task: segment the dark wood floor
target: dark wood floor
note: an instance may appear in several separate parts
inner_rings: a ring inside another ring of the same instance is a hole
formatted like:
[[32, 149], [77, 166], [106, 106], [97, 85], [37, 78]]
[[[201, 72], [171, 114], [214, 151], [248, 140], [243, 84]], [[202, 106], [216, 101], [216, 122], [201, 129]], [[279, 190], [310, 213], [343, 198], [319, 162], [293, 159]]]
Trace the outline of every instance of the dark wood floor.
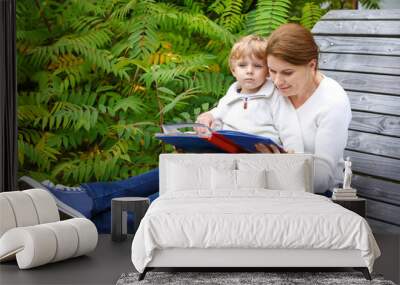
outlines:
[[[0, 265], [0, 285], [19, 284], [115, 284], [122, 273], [134, 271], [130, 256], [130, 250], [132, 238], [120, 243], [112, 242], [109, 235], [100, 235], [98, 245], [96, 250], [87, 256], [84, 256], [28, 270], [19, 270], [15, 262], [9, 262]], [[388, 235], [376, 234], [375, 236], [383, 255], [376, 261], [375, 265], [374, 272], [383, 274], [385, 278], [393, 281], [398, 285], [400, 281], [400, 235]]]

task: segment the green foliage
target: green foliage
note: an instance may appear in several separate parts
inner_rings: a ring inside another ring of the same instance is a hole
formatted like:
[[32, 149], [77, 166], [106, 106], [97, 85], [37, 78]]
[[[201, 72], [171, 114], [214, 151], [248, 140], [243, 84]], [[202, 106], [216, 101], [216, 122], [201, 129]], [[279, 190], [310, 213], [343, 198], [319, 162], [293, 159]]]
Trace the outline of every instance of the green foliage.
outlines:
[[361, 3], [364, 8], [369, 9], [379, 9], [380, 7], [380, 0], [360, 0], [359, 2]]
[[[199, 114], [212, 108], [224, 94], [234, 79], [230, 74], [227, 60], [232, 44], [242, 35], [252, 33], [267, 35], [282, 23], [299, 22], [310, 29], [327, 10], [342, 4], [343, 0], [322, 1], [288, 0], [183, 0], [176, 1], [157, 0], [26, 0], [17, 2], [17, 45], [19, 152], [20, 174], [33, 176], [40, 180], [48, 178], [60, 183], [72, 185], [89, 181], [105, 181], [125, 178], [156, 167], [160, 151], [173, 151], [169, 146], [162, 146], [153, 134], [160, 131], [160, 125], [166, 122], [194, 121]], [[370, 7], [376, 7], [378, 0], [359, 1]], [[323, 1], [327, 9], [319, 8]]]
[[218, 16], [216, 22], [224, 27], [231, 32], [238, 32], [244, 28], [244, 22], [245, 16], [243, 12], [242, 13], [243, 7], [243, 0], [227, 0], [223, 1], [221, 0], [217, 0], [209, 7], [209, 11], [215, 12]]
[[154, 137], [154, 133], [160, 130], [160, 125], [170, 121], [186, 109], [202, 104], [200, 97], [213, 101], [222, 96], [232, 80], [218, 57], [218, 49], [229, 50], [236, 37], [226, 28], [206, 16], [201, 5], [186, 2], [187, 7], [148, 0], [136, 1], [119, 0], [115, 1], [42, 1], [26, 0], [17, 5], [18, 44], [18, 86], [19, 152], [20, 172], [42, 179], [46, 177], [67, 184], [75, 184], [86, 181], [120, 179], [145, 171], [157, 165], [158, 155], [163, 148]]
[[303, 26], [309, 29], [313, 29], [312, 28], [316, 23], [321, 18], [325, 11], [318, 5], [312, 2], [305, 4], [302, 10], [302, 16], [300, 22]]
[[290, 0], [261, 0], [257, 2], [257, 7], [253, 16], [249, 17], [248, 28], [251, 32], [257, 34], [265, 36], [269, 35], [271, 32], [281, 25], [287, 23], [290, 15], [291, 4], [292, 4]]

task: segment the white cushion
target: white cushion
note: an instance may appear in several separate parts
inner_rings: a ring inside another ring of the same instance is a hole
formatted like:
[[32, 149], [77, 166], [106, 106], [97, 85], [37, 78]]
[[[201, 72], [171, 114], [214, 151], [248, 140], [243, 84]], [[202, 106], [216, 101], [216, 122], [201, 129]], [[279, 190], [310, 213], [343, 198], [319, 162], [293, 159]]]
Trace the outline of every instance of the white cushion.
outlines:
[[[283, 184], [279, 184], [280, 188], [291, 189], [297, 191], [304, 191], [313, 192], [313, 182], [314, 159], [311, 154], [160, 154], [159, 189], [161, 195], [170, 191], [183, 191], [187, 190], [205, 194], [208, 193], [220, 193], [222, 189], [228, 192], [244, 188], [264, 188], [264, 182], [269, 179], [267, 173], [272, 170], [277, 170], [285, 174], [285, 178], [277, 177], [271, 177], [271, 185], [267, 184], [267, 188], [276, 188], [281, 179], [289, 179], [293, 184], [287, 185], [285, 180]], [[213, 178], [212, 168], [245, 171], [251, 171], [252, 174], [247, 173], [242, 175], [236, 174], [236, 177], [240, 176], [240, 182], [232, 189], [232, 173], [221, 172]], [[255, 171], [264, 171], [265, 169], [266, 173], [260, 173]], [[304, 173], [299, 180], [299, 173]], [[298, 172], [298, 167], [302, 168], [302, 171]], [[261, 177], [265, 174], [265, 180]], [[229, 181], [224, 181], [224, 177]], [[217, 185], [218, 191], [215, 190]]]
[[236, 170], [237, 176], [237, 186], [239, 189], [244, 188], [267, 188], [267, 178], [266, 173], [267, 173], [265, 169], [257, 170], [244, 170], [238, 169], [240, 170]]
[[274, 190], [304, 191], [312, 192], [313, 189], [310, 177], [312, 177], [310, 166], [312, 162], [311, 157], [309, 161], [301, 156], [296, 155], [294, 156], [286, 154], [278, 155], [272, 153], [268, 159], [254, 159], [250, 160], [246, 159], [238, 159], [238, 170], [254, 170], [265, 169], [266, 173], [267, 189]]
[[98, 239], [98, 234], [95, 225], [89, 220], [85, 218], [78, 218], [61, 221], [59, 221], [59, 215], [54, 198], [46, 191], [42, 189], [30, 189], [32, 190], [6, 192], [0, 193], [0, 261], [11, 260], [16, 258], [20, 269], [26, 269], [42, 265], [51, 262], [55, 262], [69, 258], [85, 254], [91, 251], [96, 247]]
[[74, 227], [78, 235], [78, 239], [79, 241], [78, 246], [75, 253], [73, 257], [83, 255], [95, 249], [97, 245], [98, 239], [98, 235], [97, 230], [94, 224], [89, 219], [83, 218], [75, 218], [66, 220], [64, 221]]
[[7, 260], [16, 258], [18, 265], [20, 269], [26, 269], [42, 265], [51, 262], [55, 255], [57, 250], [57, 241], [52, 230], [42, 225], [35, 225], [37, 226], [20, 227], [14, 228], [6, 232], [0, 239], [0, 261], [7, 257]]
[[236, 170], [226, 169], [222, 169], [212, 168], [211, 171], [211, 189], [214, 190], [227, 190], [229, 191], [236, 190], [237, 186], [236, 174]]
[[0, 194], [6, 199], [7, 199], [11, 206], [15, 219], [17, 227], [35, 225], [39, 223], [39, 221], [37, 213], [31, 197], [25, 193], [21, 191], [14, 191], [10, 192], [4, 192]]
[[197, 166], [189, 164], [183, 164], [171, 163], [168, 170], [169, 174], [168, 181], [168, 188], [174, 191], [181, 191], [197, 189], [206, 189], [210, 188], [210, 172], [211, 168], [206, 166], [202, 167]]
[[67, 259], [74, 256], [77, 250], [79, 241], [78, 234], [74, 229], [72, 229], [70, 224], [65, 222], [59, 222], [53, 223], [43, 224], [43, 226], [49, 228], [52, 232], [53, 236], [54, 235], [58, 245], [56, 249], [55, 256], [51, 260], [51, 262], [56, 262], [62, 260]]
[[267, 188], [266, 170], [238, 170], [220, 169], [212, 168], [211, 175], [211, 186], [212, 190], [217, 191], [233, 191], [243, 189], [252, 189]]
[[168, 191], [173, 191], [208, 190], [212, 189], [211, 178], [213, 168], [214, 169], [229, 170], [233, 170], [235, 166], [235, 161], [218, 161], [215, 163], [210, 162], [206, 163], [201, 163], [194, 161], [188, 160], [184, 161], [176, 160], [167, 164], [167, 170], [168, 174], [167, 179], [167, 187]]
[[36, 267], [47, 263], [54, 262], [85, 254], [93, 250], [97, 244], [97, 229], [90, 220], [81, 218], [72, 219], [51, 223], [25, 227], [20, 227], [14, 228], [6, 232], [0, 239], [0, 260], [6, 259], [7, 260], [15, 256], [20, 269], [26, 269]]
[[13, 191], [0, 193], [0, 209], [1, 213], [0, 230], [0, 237], [8, 230], [15, 227], [28, 226], [44, 223], [59, 221], [59, 213], [54, 198], [46, 191], [42, 189], [29, 189], [31, 190], [19, 191]]
[[29, 195], [29, 196], [33, 202], [38, 218], [38, 222], [39, 224], [55, 222], [60, 220], [58, 209], [55, 202], [54, 198], [48, 192], [41, 189], [30, 189], [23, 191], [23, 193]]
[[11, 229], [17, 226], [15, 216], [11, 205], [9, 201], [5, 196], [1, 195], [0, 196], [0, 237], [6, 232]]
[[289, 175], [285, 172], [280, 170], [273, 169], [268, 171], [267, 174], [268, 185], [267, 189], [278, 190], [297, 191], [301, 191], [305, 192], [307, 183], [306, 179], [306, 175], [304, 173], [304, 164], [299, 164], [297, 165], [293, 165], [293, 168], [290, 170]]

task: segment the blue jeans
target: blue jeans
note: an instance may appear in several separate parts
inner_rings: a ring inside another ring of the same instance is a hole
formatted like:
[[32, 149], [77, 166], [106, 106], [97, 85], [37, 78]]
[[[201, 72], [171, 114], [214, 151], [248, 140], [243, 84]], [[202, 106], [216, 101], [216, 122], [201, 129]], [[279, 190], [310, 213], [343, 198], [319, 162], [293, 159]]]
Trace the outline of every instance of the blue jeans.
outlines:
[[[159, 169], [157, 168], [145, 173], [123, 180], [108, 182], [97, 182], [80, 184], [86, 191], [93, 201], [92, 215], [91, 220], [95, 223], [97, 228], [100, 233], [110, 233], [111, 215], [111, 199], [118, 197], [148, 197], [152, 201], [158, 197], [159, 185]], [[133, 215], [128, 215], [128, 224], [133, 224]]]

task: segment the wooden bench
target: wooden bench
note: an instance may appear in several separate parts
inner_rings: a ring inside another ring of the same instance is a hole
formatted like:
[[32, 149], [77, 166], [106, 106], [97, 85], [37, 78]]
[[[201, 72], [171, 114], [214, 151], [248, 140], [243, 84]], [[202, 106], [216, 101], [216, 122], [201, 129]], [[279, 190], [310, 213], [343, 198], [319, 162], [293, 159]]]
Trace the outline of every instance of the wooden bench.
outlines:
[[315, 26], [312, 31], [319, 46], [321, 53], [319, 63], [320, 68], [324, 74], [338, 81], [348, 93], [351, 103], [353, 117], [349, 130], [349, 136], [344, 156], [350, 156], [353, 163], [353, 179], [352, 184], [358, 191], [358, 195], [367, 199], [367, 218], [372, 228], [375, 233], [400, 233], [400, 10], [341, 10], [328, 12]]

